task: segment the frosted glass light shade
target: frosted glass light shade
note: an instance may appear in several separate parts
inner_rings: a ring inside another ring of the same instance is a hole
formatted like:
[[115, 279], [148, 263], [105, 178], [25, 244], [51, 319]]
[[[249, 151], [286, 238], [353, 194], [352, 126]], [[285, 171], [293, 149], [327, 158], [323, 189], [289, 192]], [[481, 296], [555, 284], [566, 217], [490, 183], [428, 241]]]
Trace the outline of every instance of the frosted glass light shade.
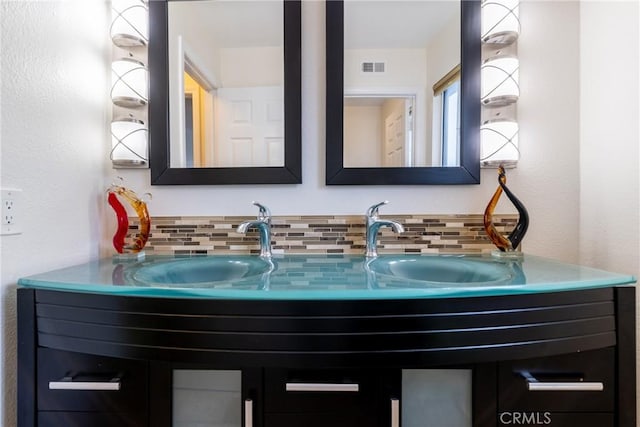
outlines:
[[130, 58], [116, 59], [112, 63], [112, 81], [111, 98], [113, 103], [119, 106], [132, 108], [146, 105], [148, 101], [148, 71], [142, 62]]
[[519, 0], [483, 0], [481, 8], [482, 34], [482, 42], [492, 44], [509, 44], [514, 42], [518, 37], [520, 32], [519, 9]]
[[111, 158], [113, 166], [117, 168], [146, 166], [148, 163], [148, 131], [143, 121], [132, 118], [122, 118], [112, 121], [111, 126], [112, 143]]
[[519, 66], [519, 62], [517, 57], [507, 56], [488, 58], [482, 65], [481, 70], [481, 76], [482, 84], [481, 96], [482, 104], [488, 106], [503, 106], [511, 104], [517, 101], [519, 97], [519, 78], [518, 74]]
[[515, 120], [507, 119], [497, 119], [484, 122], [481, 127], [480, 131], [481, 143], [481, 167], [497, 167], [502, 164], [506, 168], [512, 168], [516, 166], [520, 156], [518, 136], [519, 130], [518, 124]]
[[110, 32], [112, 40], [114, 44], [121, 47], [146, 46], [148, 42], [148, 28], [149, 24], [148, 9], [147, 4], [142, 0], [112, 0], [112, 22]]

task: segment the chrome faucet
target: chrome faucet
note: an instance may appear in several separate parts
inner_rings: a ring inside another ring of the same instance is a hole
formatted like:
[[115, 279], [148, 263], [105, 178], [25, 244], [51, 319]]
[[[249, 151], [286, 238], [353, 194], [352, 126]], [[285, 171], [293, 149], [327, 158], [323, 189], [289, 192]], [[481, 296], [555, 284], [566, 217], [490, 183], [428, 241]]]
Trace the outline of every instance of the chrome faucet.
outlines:
[[256, 220], [242, 222], [237, 228], [237, 232], [243, 234], [247, 232], [247, 230], [253, 227], [258, 228], [260, 240], [260, 256], [264, 258], [270, 258], [272, 254], [271, 251], [271, 212], [267, 207], [257, 202], [253, 201], [252, 203], [260, 209]]
[[378, 212], [380, 207], [390, 202], [384, 201], [372, 206], [367, 210], [366, 215], [366, 257], [377, 257], [377, 246], [376, 242], [377, 238], [377, 234], [380, 227], [387, 226], [392, 228], [395, 233], [404, 233], [404, 227], [399, 222], [391, 220], [385, 220], [379, 219]]

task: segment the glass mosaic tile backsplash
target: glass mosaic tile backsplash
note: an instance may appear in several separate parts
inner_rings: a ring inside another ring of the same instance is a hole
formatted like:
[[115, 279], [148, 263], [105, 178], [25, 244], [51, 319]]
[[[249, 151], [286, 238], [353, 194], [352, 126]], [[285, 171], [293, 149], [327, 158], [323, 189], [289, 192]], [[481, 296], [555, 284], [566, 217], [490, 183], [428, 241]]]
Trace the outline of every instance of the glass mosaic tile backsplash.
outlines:
[[[484, 232], [482, 214], [466, 214], [462, 215], [397, 215], [382, 217], [399, 221], [405, 226], [405, 234], [395, 234], [388, 228], [382, 228], [378, 237], [378, 253], [383, 254], [397, 253], [470, 254], [488, 253], [495, 249]], [[144, 251], [152, 254], [259, 254], [258, 232], [252, 229], [246, 235], [238, 233], [236, 229], [241, 222], [256, 218], [252, 216], [215, 216], [201, 217], [187, 216], [151, 217], [151, 235]], [[306, 216], [272, 216], [272, 248], [274, 254], [308, 254], [313, 253], [358, 254], [364, 253], [365, 224], [363, 215], [343, 216], [336, 215]], [[517, 214], [495, 215], [497, 229], [507, 235], [517, 223]], [[135, 233], [138, 226], [137, 217], [130, 217], [131, 232]]]

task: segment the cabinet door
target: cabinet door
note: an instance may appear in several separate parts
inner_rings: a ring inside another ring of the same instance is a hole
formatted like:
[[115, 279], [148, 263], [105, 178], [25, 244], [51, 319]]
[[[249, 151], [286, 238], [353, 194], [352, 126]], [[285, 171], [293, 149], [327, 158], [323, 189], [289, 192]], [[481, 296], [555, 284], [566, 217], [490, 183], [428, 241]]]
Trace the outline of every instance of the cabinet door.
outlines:
[[399, 400], [401, 421], [399, 425], [403, 427], [423, 427], [427, 426], [448, 427], [472, 427], [472, 369], [403, 369], [401, 373], [402, 392]]
[[613, 412], [616, 385], [615, 376], [615, 348], [603, 349], [550, 357], [499, 363], [499, 411], [575, 412]]
[[147, 410], [147, 361], [121, 359], [83, 354], [43, 348], [38, 348], [37, 353], [37, 406], [39, 411], [66, 411], [138, 413], [143, 415]]
[[245, 427], [262, 426], [262, 369], [229, 370], [189, 369], [172, 369], [172, 412], [172, 427]]
[[242, 422], [242, 372], [238, 370], [203, 370], [181, 369], [173, 371], [173, 396], [172, 427], [204, 426], [211, 427], [240, 427]]
[[377, 391], [377, 380], [375, 372], [363, 370], [301, 370], [267, 369], [265, 375], [265, 402], [267, 412], [315, 412], [348, 411], [358, 407], [370, 407], [374, 405]]
[[379, 425], [377, 420], [369, 415], [353, 412], [328, 412], [326, 413], [267, 413], [265, 416], [265, 427], [371, 427]]
[[133, 427], [146, 427], [148, 424], [145, 418], [137, 414], [94, 412], [59, 412], [45, 411], [38, 413], [38, 427]]
[[564, 427], [614, 427], [614, 417], [612, 413], [573, 413], [530, 411], [505, 411], [498, 414], [498, 426], [541, 426]]
[[272, 427], [378, 427], [389, 426], [387, 407], [380, 404], [386, 399], [381, 391], [384, 380], [389, 372], [385, 370], [334, 369], [266, 369], [265, 374], [265, 427]]

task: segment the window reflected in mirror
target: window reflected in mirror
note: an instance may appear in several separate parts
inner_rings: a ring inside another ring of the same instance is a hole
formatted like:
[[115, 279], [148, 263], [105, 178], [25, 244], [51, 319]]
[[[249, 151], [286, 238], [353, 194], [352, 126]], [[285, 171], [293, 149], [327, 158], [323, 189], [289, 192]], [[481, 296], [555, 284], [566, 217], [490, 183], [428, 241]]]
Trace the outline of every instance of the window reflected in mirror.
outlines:
[[171, 167], [205, 168], [228, 167], [284, 167], [284, 52], [283, 5], [281, 1], [260, 0], [256, 1], [184, 1], [170, 2], [168, 6], [168, 19], [170, 154]]
[[433, 166], [459, 166], [460, 152], [460, 65], [458, 65], [448, 73], [433, 86], [433, 112], [432, 123], [434, 123], [432, 136]]
[[460, 132], [460, 98], [461, 27], [460, 3], [455, 1], [420, 1], [344, 0], [344, 59], [343, 166], [347, 168], [386, 167], [420, 167], [461, 166]]

